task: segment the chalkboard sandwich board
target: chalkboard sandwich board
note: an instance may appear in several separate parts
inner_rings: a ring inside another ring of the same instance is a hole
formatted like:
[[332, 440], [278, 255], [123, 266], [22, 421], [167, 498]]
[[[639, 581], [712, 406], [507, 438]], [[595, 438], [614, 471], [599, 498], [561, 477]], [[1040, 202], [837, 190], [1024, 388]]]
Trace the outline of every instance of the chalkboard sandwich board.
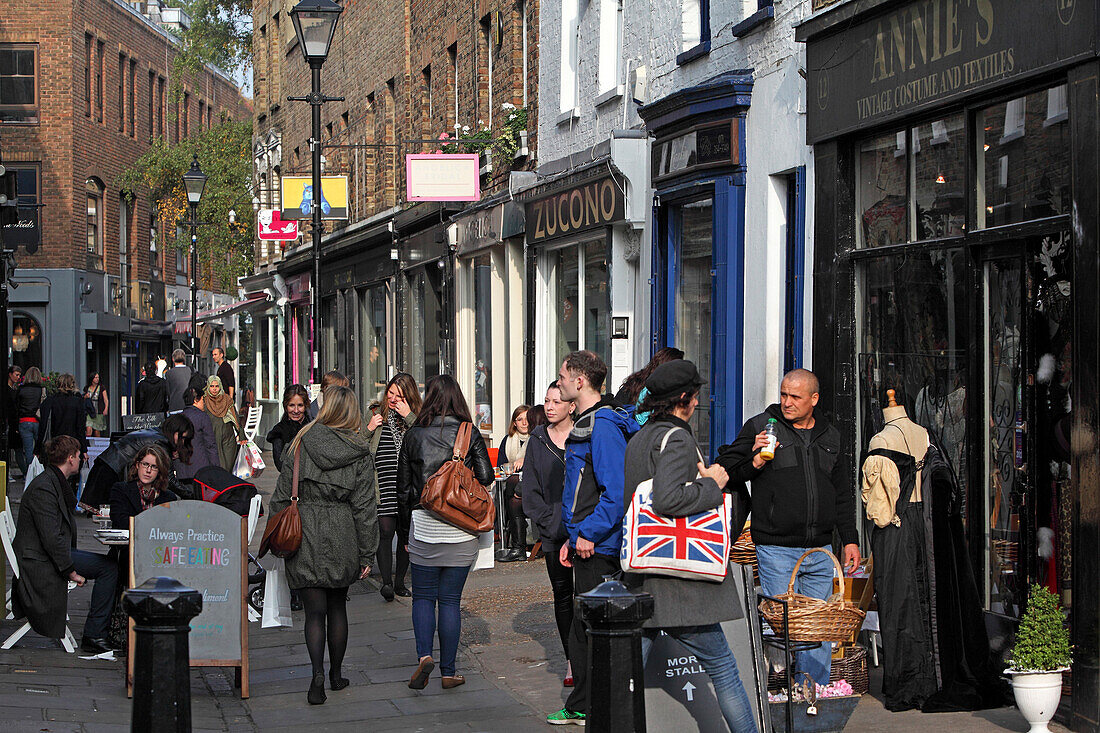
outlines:
[[[244, 602], [247, 566], [247, 519], [220, 505], [202, 501], [180, 500], [153, 507], [131, 518], [130, 533], [130, 583], [133, 588], [153, 577], [170, 577], [200, 592], [203, 597], [203, 611], [190, 621], [189, 648], [191, 666], [219, 666], [236, 668], [242, 698], [249, 697], [249, 681], [247, 607]], [[128, 656], [128, 692], [132, 687], [134, 654]], [[134, 639], [131, 621], [130, 641], [132, 650]]]
[[122, 424], [124, 432], [130, 432], [138, 430], [153, 429], [159, 428], [165, 420], [165, 413], [141, 413], [139, 414], [122, 415]]

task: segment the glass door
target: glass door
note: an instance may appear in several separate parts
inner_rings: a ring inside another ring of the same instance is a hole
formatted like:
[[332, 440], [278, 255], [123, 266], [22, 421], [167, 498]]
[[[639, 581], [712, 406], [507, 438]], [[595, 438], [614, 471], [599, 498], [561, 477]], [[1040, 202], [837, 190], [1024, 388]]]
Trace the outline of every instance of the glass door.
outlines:
[[709, 381], [700, 388], [699, 404], [691, 420], [692, 427], [702, 449], [706, 452], [710, 437], [711, 411], [710, 386], [712, 382], [711, 361], [713, 280], [712, 276], [713, 226], [713, 200], [709, 198], [680, 206], [676, 236], [678, 255], [678, 277], [675, 283], [673, 345], [684, 351], [686, 359], [695, 363], [701, 375]]

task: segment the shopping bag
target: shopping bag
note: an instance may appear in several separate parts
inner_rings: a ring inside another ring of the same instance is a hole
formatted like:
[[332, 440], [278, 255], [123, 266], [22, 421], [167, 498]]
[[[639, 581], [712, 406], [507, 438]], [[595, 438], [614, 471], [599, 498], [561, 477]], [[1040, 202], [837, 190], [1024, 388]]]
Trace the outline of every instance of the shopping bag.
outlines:
[[247, 480], [252, 478], [252, 471], [248, 461], [248, 455], [244, 445], [239, 447], [237, 456], [234, 463], [233, 474], [239, 478]]
[[265, 580], [262, 619], [262, 628], [282, 626], [289, 627], [293, 625], [292, 620], [290, 591], [286, 577], [285, 562], [283, 558], [275, 558], [273, 565], [266, 571]]
[[33, 480], [39, 475], [45, 471], [38, 457], [36, 455], [27, 469], [24, 488], [28, 487]]
[[478, 535], [478, 552], [472, 570], [493, 569], [495, 562], [495, 558], [494, 531], [488, 531]]
[[266, 467], [262, 454], [255, 442], [250, 440], [243, 448], [247, 451], [247, 460], [252, 470], [252, 477], [258, 477]]

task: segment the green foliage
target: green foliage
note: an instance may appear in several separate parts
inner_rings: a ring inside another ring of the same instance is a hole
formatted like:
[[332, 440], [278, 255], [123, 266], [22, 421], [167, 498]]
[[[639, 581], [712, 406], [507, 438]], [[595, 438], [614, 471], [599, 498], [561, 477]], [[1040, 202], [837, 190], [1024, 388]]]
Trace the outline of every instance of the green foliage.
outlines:
[[[184, 8], [192, 20], [190, 28], [177, 32], [181, 42], [181, 49], [174, 61], [174, 69], [178, 72], [198, 73], [207, 62], [232, 73], [242, 71], [250, 65], [252, 53], [252, 0], [170, 0], [170, 5]], [[181, 89], [176, 82], [182, 73], [176, 73], [172, 91], [177, 94]]]
[[48, 396], [55, 395], [59, 390], [58, 381], [61, 375], [60, 372], [52, 371], [42, 377], [42, 382], [43, 388]]
[[508, 114], [495, 147], [507, 160], [511, 160], [520, 146], [520, 133], [527, 130], [528, 113], [526, 108], [516, 108], [510, 104], [505, 104], [503, 108]]
[[499, 129], [498, 137], [494, 139], [492, 130], [479, 122], [479, 129], [473, 130], [468, 126], [456, 126], [455, 134], [442, 133], [438, 138], [441, 144], [439, 152], [446, 153], [479, 153], [488, 149], [496, 150], [509, 162], [519, 148], [520, 132], [527, 130], [528, 114], [526, 108], [517, 108], [510, 104], [504, 104], [501, 109], [508, 113], [503, 125]]
[[[251, 179], [251, 121], [226, 120], [173, 146], [163, 139], [156, 140], [133, 166], [122, 174], [117, 183], [122, 190], [134, 195], [147, 196], [156, 206], [160, 247], [171, 246], [189, 253], [190, 234], [186, 226], [177, 232], [177, 225], [190, 217], [182, 177], [189, 167], [193, 156], [197, 154], [201, 170], [209, 177], [198, 208], [198, 219], [206, 224], [197, 228], [200, 287], [235, 292], [237, 278], [252, 272], [255, 222], [249, 187]], [[229, 210], [235, 211], [235, 223], [229, 223]]]
[[1027, 607], [1020, 625], [1011, 657], [1013, 669], [1031, 671], [1053, 670], [1069, 666], [1072, 660], [1068, 631], [1065, 629], [1063, 615], [1058, 605], [1057, 597], [1044, 587], [1034, 583], [1030, 589]]

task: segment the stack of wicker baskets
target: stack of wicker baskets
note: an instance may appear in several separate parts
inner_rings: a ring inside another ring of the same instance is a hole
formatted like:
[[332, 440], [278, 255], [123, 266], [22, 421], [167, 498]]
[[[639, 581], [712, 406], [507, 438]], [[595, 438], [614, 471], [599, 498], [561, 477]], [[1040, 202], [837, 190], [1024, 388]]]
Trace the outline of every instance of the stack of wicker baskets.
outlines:
[[731, 545], [729, 558], [732, 563], [743, 565], [751, 565], [753, 569], [754, 584], [759, 584], [759, 576], [755, 546], [751, 538], [751, 533], [750, 528], [747, 524], [744, 529], [737, 539]]

